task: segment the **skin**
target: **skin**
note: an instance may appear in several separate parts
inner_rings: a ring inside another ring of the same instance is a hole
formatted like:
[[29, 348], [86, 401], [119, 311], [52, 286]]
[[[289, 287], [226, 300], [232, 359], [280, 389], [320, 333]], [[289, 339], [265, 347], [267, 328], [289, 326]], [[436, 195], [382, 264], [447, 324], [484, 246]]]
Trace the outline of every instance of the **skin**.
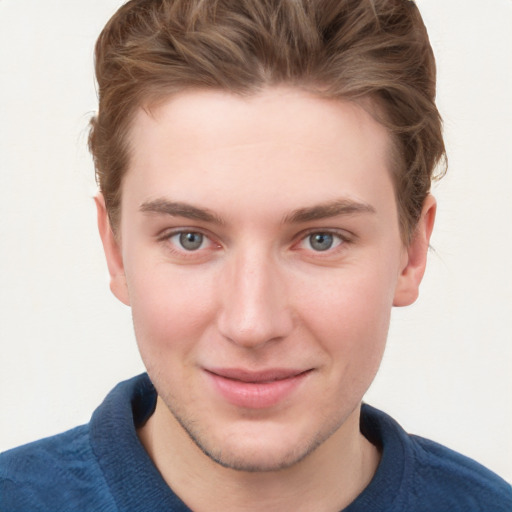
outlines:
[[[131, 308], [140, 353], [159, 395], [156, 411], [138, 435], [167, 483], [194, 511], [209, 510], [212, 502], [224, 510], [339, 510], [350, 503], [371, 480], [379, 461], [379, 452], [359, 432], [360, 401], [376, 374], [383, 354], [392, 306], [405, 306], [415, 301], [423, 274], [435, 213], [435, 200], [428, 196], [411, 245], [404, 247], [400, 234], [395, 195], [390, 172], [390, 139], [385, 129], [355, 103], [322, 99], [294, 88], [272, 88], [245, 98], [218, 91], [188, 91], [170, 97], [150, 111], [141, 109], [134, 119], [130, 140], [133, 155], [122, 186], [122, 218], [115, 237], [100, 195], [97, 199], [99, 227], [108, 263], [113, 293]], [[233, 368], [254, 372], [277, 368], [304, 372], [298, 384], [278, 402], [264, 407], [241, 406], [228, 401], [212, 383], [211, 370]]]

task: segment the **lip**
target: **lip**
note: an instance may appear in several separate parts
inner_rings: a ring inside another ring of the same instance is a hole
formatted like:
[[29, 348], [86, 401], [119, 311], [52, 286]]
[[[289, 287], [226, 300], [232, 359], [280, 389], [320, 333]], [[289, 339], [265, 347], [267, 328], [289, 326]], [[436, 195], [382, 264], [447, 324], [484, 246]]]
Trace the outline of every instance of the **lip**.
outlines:
[[252, 409], [263, 409], [276, 406], [292, 395], [308, 376], [312, 370], [274, 368], [261, 371], [251, 371], [235, 368], [205, 369], [205, 372], [213, 386], [214, 390], [230, 403], [235, 406]]

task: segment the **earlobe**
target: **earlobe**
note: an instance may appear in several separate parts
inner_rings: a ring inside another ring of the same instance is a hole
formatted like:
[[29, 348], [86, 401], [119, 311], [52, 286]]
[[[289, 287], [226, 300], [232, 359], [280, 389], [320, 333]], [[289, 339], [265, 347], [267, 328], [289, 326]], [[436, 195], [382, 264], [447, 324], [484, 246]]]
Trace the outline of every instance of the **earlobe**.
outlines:
[[419, 287], [425, 271], [430, 239], [434, 225], [436, 210], [436, 203], [435, 199], [432, 195], [428, 195], [424, 202], [422, 212], [412, 239], [409, 245], [405, 250], [405, 260], [404, 265], [398, 279], [397, 285], [394, 296], [393, 305], [399, 307], [410, 305], [417, 299], [419, 292]]
[[119, 242], [116, 238], [112, 229], [106, 207], [103, 195], [99, 193], [94, 198], [97, 210], [97, 217], [98, 227], [103, 246], [109, 272], [110, 276], [110, 288], [113, 294], [122, 302], [127, 305], [130, 305], [128, 290], [124, 269], [122, 254]]

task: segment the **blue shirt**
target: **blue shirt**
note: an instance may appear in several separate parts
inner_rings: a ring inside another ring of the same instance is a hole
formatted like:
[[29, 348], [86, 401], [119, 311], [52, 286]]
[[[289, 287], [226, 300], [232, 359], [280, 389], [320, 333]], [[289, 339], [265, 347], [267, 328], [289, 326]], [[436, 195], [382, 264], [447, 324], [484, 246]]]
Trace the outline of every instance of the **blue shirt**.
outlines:
[[[94, 413], [89, 424], [0, 454], [0, 511], [5, 512], [79, 512], [148, 512], [159, 511], [182, 512], [190, 510], [164, 481], [138, 439], [136, 431], [153, 413], [156, 403], [156, 393], [148, 377], [144, 374], [116, 386]], [[512, 487], [502, 479], [472, 460], [429, 440], [409, 435], [389, 416], [367, 405], [363, 405], [361, 419], [361, 431], [373, 443], [381, 448], [382, 456], [377, 472], [368, 486], [344, 512], [512, 512]]]

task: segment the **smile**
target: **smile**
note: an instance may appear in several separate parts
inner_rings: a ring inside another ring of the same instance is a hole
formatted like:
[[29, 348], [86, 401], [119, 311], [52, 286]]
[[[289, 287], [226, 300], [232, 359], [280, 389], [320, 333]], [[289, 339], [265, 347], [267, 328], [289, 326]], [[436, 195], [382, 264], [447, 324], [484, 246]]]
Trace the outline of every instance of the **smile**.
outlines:
[[238, 369], [212, 369], [205, 371], [215, 392], [234, 406], [253, 409], [263, 409], [275, 406], [283, 402], [292, 395], [313, 370], [273, 369], [255, 372]]

